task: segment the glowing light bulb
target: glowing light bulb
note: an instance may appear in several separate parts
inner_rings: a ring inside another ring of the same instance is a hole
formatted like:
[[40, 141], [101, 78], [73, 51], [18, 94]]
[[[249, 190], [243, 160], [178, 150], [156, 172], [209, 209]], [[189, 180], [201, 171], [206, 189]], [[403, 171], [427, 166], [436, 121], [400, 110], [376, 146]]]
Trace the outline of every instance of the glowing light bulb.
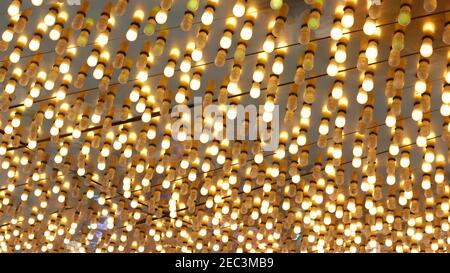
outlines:
[[433, 53], [433, 40], [429, 37], [425, 37], [422, 42], [420, 49], [420, 53], [422, 57], [429, 58]]
[[362, 89], [367, 92], [369, 92], [373, 90], [374, 86], [373, 75], [369, 73], [366, 73], [365, 77], [362, 83]]
[[155, 19], [158, 24], [162, 25], [166, 23], [168, 16], [167, 11], [160, 9], [162, 10], [159, 10], [155, 16]]
[[337, 63], [344, 63], [346, 61], [347, 57], [346, 50], [346, 46], [343, 44], [338, 44], [337, 47], [335, 54], [335, 59]]
[[354, 13], [353, 9], [348, 7], [344, 9], [344, 13], [341, 19], [342, 26], [346, 28], [350, 28], [353, 26], [354, 22]]
[[338, 72], [338, 66], [336, 61], [333, 57], [332, 60], [331, 58], [327, 67], [327, 74], [332, 77], [336, 76]]
[[204, 25], [208, 26], [212, 24], [214, 19], [214, 10], [210, 7], [208, 7], [202, 15], [201, 17], [201, 21]]
[[271, 0], [270, 3], [270, 7], [274, 10], [278, 10], [282, 7], [283, 3], [283, 0]]
[[126, 38], [127, 40], [132, 42], [136, 40], [138, 36], [138, 33], [135, 28], [131, 28], [127, 31], [126, 36]]
[[366, 57], [370, 60], [375, 60], [377, 58], [378, 54], [378, 44], [377, 42], [372, 40], [373, 41], [370, 41], [367, 48], [365, 52]]
[[7, 11], [9, 16], [12, 17], [18, 15], [20, 11], [20, 8], [21, 2], [17, 0], [13, 0], [8, 7]]
[[411, 19], [411, 7], [408, 5], [403, 5], [400, 9], [400, 11], [397, 19], [399, 24], [403, 26], [407, 26], [410, 23]]
[[[230, 48], [232, 44], [232, 40], [230, 36], [226, 35], [225, 35], [221, 38], [220, 43], [220, 47], [225, 49], [229, 49]], [[227, 33], [229, 33], [228, 31]]]
[[375, 34], [376, 30], [376, 22], [375, 20], [370, 18], [371, 17], [367, 17], [365, 23], [363, 27], [363, 31], [366, 35], [370, 36], [374, 34]]
[[9, 28], [5, 30], [2, 35], [2, 39], [3, 41], [8, 43], [12, 41], [14, 34], [14, 32], [10, 29]]
[[266, 39], [263, 44], [263, 50], [267, 53], [272, 53], [275, 48], [275, 41], [273, 36], [271, 35], [270, 35], [266, 37]]
[[43, 2], [43, 0], [31, 0], [32, 4], [35, 6], [41, 6]]
[[250, 22], [246, 22], [240, 33], [240, 36], [242, 39], [247, 41], [251, 39], [253, 34], [253, 24]]
[[427, 88], [427, 85], [425, 80], [420, 80], [418, 79], [415, 83], [414, 89], [415, 87], [415, 92], [418, 92], [416, 93], [421, 94], [425, 92]]
[[331, 38], [336, 41], [340, 40], [343, 34], [343, 30], [342, 25], [340, 21], [335, 21], [331, 30], [330, 33]]
[[245, 13], [245, 2], [242, 0], [237, 0], [233, 8], [232, 12], [235, 17], [242, 17]]

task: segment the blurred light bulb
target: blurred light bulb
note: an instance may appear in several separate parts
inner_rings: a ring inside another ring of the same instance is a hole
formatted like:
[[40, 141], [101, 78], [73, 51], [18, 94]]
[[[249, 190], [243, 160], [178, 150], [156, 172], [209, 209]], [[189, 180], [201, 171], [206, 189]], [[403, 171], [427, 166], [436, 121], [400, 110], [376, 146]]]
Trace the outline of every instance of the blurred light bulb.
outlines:
[[343, 27], [347, 28], [347, 29], [352, 27], [354, 23], [354, 12], [352, 8], [345, 8], [344, 11], [344, 13], [342, 17], [341, 22]]

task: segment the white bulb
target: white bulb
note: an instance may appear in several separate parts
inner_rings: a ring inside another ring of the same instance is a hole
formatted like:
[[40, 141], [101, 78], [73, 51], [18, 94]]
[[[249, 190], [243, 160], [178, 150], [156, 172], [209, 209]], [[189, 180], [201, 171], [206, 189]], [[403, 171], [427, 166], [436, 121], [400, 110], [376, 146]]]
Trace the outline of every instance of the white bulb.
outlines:
[[225, 49], [229, 49], [231, 47], [232, 41], [229, 37], [225, 36], [223, 36], [220, 41], [220, 47]]
[[93, 77], [98, 80], [99, 80], [103, 77], [103, 73], [104, 74], [102, 69], [95, 69], [93, 72]]
[[378, 51], [377, 44], [375, 41], [371, 41], [368, 46], [365, 52], [366, 57], [370, 60], [372, 60], [376, 59], [378, 55]]
[[425, 81], [423, 80], [417, 80], [415, 84], [415, 91], [420, 94], [424, 93], [426, 91], [427, 87], [427, 85]]
[[263, 121], [267, 123], [271, 122], [273, 118], [273, 116], [272, 112], [264, 112], [263, 115]]
[[104, 46], [108, 44], [109, 38], [108, 34], [105, 32], [101, 33], [97, 36], [95, 43], [103, 47]]
[[366, 35], [370, 36], [374, 34], [376, 31], [376, 24], [374, 20], [369, 17], [368, 17], [365, 22], [364, 26], [363, 27], [363, 31]]
[[336, 21], [333, 26], [330, 32], [330, 35], [332, 39], [336, 41], [340, 40], [343, 34], [343, 31], [341, 22], [337, 21]]
[[56, 17], [52, 14], [47, 14], [44, 18], [44, 23], [48, 26], [52, 26], [54, 25], [56, 21]]
[[14, 51], [10, 54], [9, 59], [12, 63], [18, 63], [20, 59], [20, 53], [16, 52], [18, 51]]
[[335, 54], [335, 59], [337, 63], [343, 63], [345, 62], [347, 57], [346, 50], [345, 46], [343, 45], [339, 45]]
[[24, 102], [23, 102], [25, 107], [29, 108], [30, 107], [33, 105], [33, 98], [31, 96], [27, 96], [24, 100]]
[[395, 126], [396, 122], [396, 117], [393, 115], [387, 115], [385, 121], [387, 127], [392, 128]]
[[183, 61], [180, 65], [180, 70], [185, 73], [189, 72], [191, 68], [191, 63], [188, 61]]
[[203, 54], [202, 50], [198, 49], [194, 49], [194, 51], [192, 53], [192, 60], [196, 62], [200, 61], [202, 59], [203, 55]]
[[133, 29], [129, 29], [126, 34], [126, 39], [131, 42], [135, 41], [137, 38], [138, 37], [138, 33]]
[[349, 8], [348, 8], [344, 10], [344, 13], [342, 17], [341, 22], [343, 26], [343, 27], [347, 28], [351, 28], [352, 27], [354, 23], [354, 19], [353, 10]]
[[38, 50], [40, 46], [40, 41], [38, 39], [34, 39], [34, 37], [30, 42], [28, 46], [30, 50], [34, 52]]
[[272, 72], [277, 75], [278, 75], [282, 74], [284, 70], [284, 66], [282, 61], [278, 60], [276, 60], [273, 64], [272, 68]]
[[88, 66], [93, 67], [95, 67], [98, 61], [98, 57], [95, 55], [90, 55], [87, 60], [87, 62]]
[[14, 34], [10, 29], [6, 29], [3, 33], [2, 36], [2, 40], [9, 43], [13, 38]]
[[242, 3], [238, 1], [233, 7], [233, 9], [232, 11], [234, 16], [237, 17], [242, 17], [245, 13], [245, 5]]
[[374, 84], [373, 80], [371, 76], [369, 76], [365, 78], [362, 83], [362, 89], [367, 92], [369, 92], [373, 90], [374, 88]]
[[442, 116], [449, 116], [450, 114], [450, 104], [442, 104], [440, 108], [440, 112]]
[[96, 114], [93, 114], [91, 118], [91, 120], [94, 124], [98, 124], [100, 122], [101, 118], [101, 116]]
[[344, 116], [340, 115], [338, 115], [335, 120], [335, 123], [336, 127], [341, 128], [343, 128], [345, 126], [346, 122], [346, 120]]
[[11, 3], [8, 7], [7, 11], [9, 16], [12, 17], [18, 15], [20, 11], [20, 2], [16, 0], [15, 0], [11, 2]]
[[426, 58], [430, 57], [433, 53], [433, 47], [431, 38], [427, 38], [429, 37], [425, 38], [424, 37], [422, 44], [420, 48], [420, 52], [421, 56], [425, 57]]
[[35, 6], [41, 6], [43, 2], [43, 0], [31, 0], [32, 4]]
[[201, 19], [202, 24], [206, 25], [207, 26], [211, 25], [213, 21], [214, 17], [213, 13], [212, 13], [208, 11], [207, 11], [203, 13]]
[[68, 63], [64, 62], [62, 62], [59, 68], [61, 74], [65, 74], [69, 72], [70, 66]]
[[144, 70], [140, 70], [142, 71], [138, 71], [138, 73], [136, 75], [136, 79], [140, 81], [140, 82], [144, 82], [147, 81], [148, 77], [148, 72]]
[[253, 85], [251, 89], [250, 90], [250, 96], [255, 99], [258, 98], [259, 98], [259, 97], [261, 93], [259, 86]]
[[327, 74], [332, 77], [336, 76], [338, 72], [338, 67], [336, 61], [333, 59], [331, 59], [327, 67]]
[[60, 31], [56, 29], [52, 29], [49, 34], [50, 39], [54, 41], [58, 40], [58, 38], [59, 40], [61, 36], [61, 32]]

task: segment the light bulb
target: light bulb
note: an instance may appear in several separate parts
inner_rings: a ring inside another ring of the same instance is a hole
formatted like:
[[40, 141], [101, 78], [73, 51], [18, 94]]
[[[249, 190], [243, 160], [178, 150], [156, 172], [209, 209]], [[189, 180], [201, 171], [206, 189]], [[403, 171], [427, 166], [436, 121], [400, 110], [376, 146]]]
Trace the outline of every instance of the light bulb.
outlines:
[[148, 72], [145, 70], [141, 70], [139, 71], [138, 71], [136, 75], [136, 79], [140, 81], [140, 82], [144, 82], [147, 81], [148, 77]]
[[429, 58], [433, 53], [433, 40], [429, 37], [425, 37], [422, 42], [420, 49], [420, 53], [422, 57]]
[[331, 58], [327, 67], [327, 74], [332, 77], [336, 76], [338, 72], [338, 66], [336, 61], [333, 57], [332, 60]]
[[420, 79], [416, 80], [414, 88], [415, 88], [415, 92], [419, 94], [421, 94], [425, 92], [427, 88], [427, 85], [425, 80], [418, 80]]
[[13, 0], [8, 7], [7, 11], [9, 16], [12, 17], [18, 15], [20, 11], [20, 8], [21, 2], [17, 0]]
[[9, 60], [13, 63], [18, 63], [20, 59], [20, 56], [21, 50], [17, 48], [15, 48], [11, 53], [9, 57]]
[[378, 46], [377, 42], [372, 40], [373, 41], [370, 41], [367, 48], [365, 52], [366, 57], [370, 60], [375, 60], [377, 58], [378, 54]]
[[207, 26], [211, 25], [214, 19], [214, 11], [212, 7], [208, 7], [204, 12], [201, 17], [201, 23]]
[[362, 83], [362, 89], [367, 92], [373, 91], [374, 87], [373, 75], [369, 73], [366, 73], [364, 79]]
[[336, 41], [340, 40], [343, 34], [343, 30], [342, 25], [340, 21], [335, 21], [331, 30], [330, 33], [331, 38]]
[[366, 35], [370, 36], [374, 34], [376, 31], [376, 22], [375, 20], [370, 18], [371, 17], [367, 17], [365, 23], [363, 27], [363, 31]]
[[339, 112], [335, 120], [335, 123], [336, 127], [341, 128], [343, 128], [344, 127], [346, 123], [345, 114], [343, 112]]
[[5, 30], [2, 35], [2, 39], [3, 41], [8, 43], [12, 41], [14, 34], [14, 32], [10, 29], [9, 28]]
[[[223, 34], [225, 35], [221, 38], [220, 43], [220, 47], [225, 49], [229, 49], [230, 48], [232, 44], [232, 40], [229, 34]], [[229, 33], [231, 32], [226, 32]]]
[[352, 8], [347, 7], [347, 8], [344, 9], [344, 13], [341, 19], [342, 26], [348, 29], [352, 27], [354, 23], [354, 12]]
[[317, 10], [312, 10], [308, 17], [307, 24], [309, 29], [313, 30], [317, 30], [320, 26], [320, 16], [321, 16], [319, 11]]
[[107, 32], [104, 32], [100, 33], [97, 37], [95, 41], [95, 43], [101, 46], [102, 47], [103, 47], [107, 45], [109, 40], [109, 36]]
[[419, 106], [418, 107], [414, 107], [413, 111], [412, 112], [412, 116], [411, 116], [414, 121], [419, 122], [421, 119], [422, 121], [423, 113]]
[[283, 59], [282, 57], [277, 56], [272, 66], [272, 72], [277, 75], [281, 75], [282, 74], [284, 70]]
[[168, 11], [163, 10], [159, 10], [156, 15], [155, 18], [156, 22], [161, 25], [165, 24], [167, 20], [168, 15], [167, 12]]
[[449, 116], [450, 114], [450, 104], [441, 104], [440, 110], [440, 114], [445, 117], [445, 116]]
[[202, 59], [203, 55], [203, 53], [201, 49], [197, 49], [196, 47], [192, 53], [192, 60], [196, 62], [198, 62]]
[[56, 17], [54, 13], [55, 12], [50, 12], [46, 14], [44, 18], [44, 23], [48, 26], [53, 26], [56, 22]]
[[237, 0], [233, 8], [232, 12], [235, 17], [242, 17], [245, 13], [245, 2], [242, 0]]
[[132, 25], [135, 27], [129, 27], [131, 28], [127, 31], [126, 36], [126, 38], [127, 40], [132, 42], [136, 40], [138, 36], [138, 33], [136, 29], [136, 25]]
[[252, 86], [250, 90], [250, 96], [255, 99], [260, 97], [261, 92], [259, 84], [255, 82]]
[[247, 41], [251, 39], [253, 34], [253, 24], [250, 22], [246, 22], [240, 33], [240, 36], [242, 39]]
[[283, 0], [271, 0], [270, 3], [270, 7], [274, 10], [278, 10], [282, 7], [283, 3]]
[[175, 72], [175, 66], [173, 65], [167, 65], [164, 69], [164, 75], [169, 78], [173, 77], [173, 76]]
[[35, 6], [41, 6], [43, 2], [43, 0], [31, 0], [32, 4]]
[[403, 26], [406, 26], [410, 23], [411, 19], [411, 8], [408, 4], [404, 5], [400, 8], [400, 11], [397, 19], [399, 24]]
[[337, 63], [344, 63], [346, 60], [347, 56], [346, 51], [346, 47], [345, 45], [341, 43], [342, 44], [338, 44], [337, 47], [335, 54], [335, 59]]
[[272, 35], [268, 35], [266, 38], [266, 39], [263, 44], [263, 50], [267, 53], [272, 53], [275, 47], [275, 41], [273, 36]]
[[341, 82], [336, 82], [333, 87], [332, 90], [332, 97], [337, 100], [339, 100], [343, 95], [343, 87]]
[[37, 51], [41, 45], [41, 42], [39, 38], [35, 37], [32, 39], [31, 40], [29, 44], [28, 43], [28, 48], [32, 51]]
[[396, 122], [396, 117], [394, 115], [388, 114], [386, 117], [385, 122], [386, 126], [390, 128], [393, 128], [395, 126]]
[[51, 40], [55, 41], [59, 39], [60, 39], [61, 35], [61, 28], [60, 26], [58, 27], [55, 26], [49, 33], [49, 36]]

